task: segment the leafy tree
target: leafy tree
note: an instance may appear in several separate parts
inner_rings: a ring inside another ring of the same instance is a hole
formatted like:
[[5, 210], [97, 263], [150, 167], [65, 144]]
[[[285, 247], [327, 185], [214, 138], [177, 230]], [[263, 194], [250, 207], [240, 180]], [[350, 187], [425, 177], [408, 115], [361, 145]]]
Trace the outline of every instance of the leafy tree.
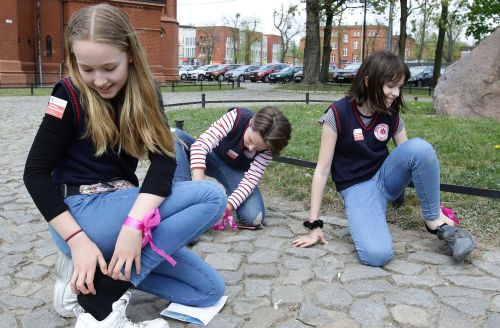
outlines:
[[236, 64], [238, 63], [238, 56], [240, 40], [239, 41], [240, 35], [241, 20], [240, 22], [241, 15], [237, 12], [234, 17], [226, 17], [223, 19], [224, 23], [224, 25], [231, 27], [231, 33], [233, 49], [233, 63]]
[[495, 30], [496, 28], [500, 26], [500, 0], [473, 0], [468, 2], [467, 7], [468, 11], [466, 15], [468, 26], [466, 32], [466, 36], [471, 36], [478, 42], [485, 38], [489, 34]]
[[321, 5], [319, 0], [306, 0], [306, 31], [304, 55], [303, 83], [307, 84], [319, 84], [319, 70], [320, 54], [319, 43], [320, 45], [319, 26]]
[[252, 64], [252, 47], [254, 43], [262, 39], [262, 34], [256, 31], [259, 24], [258, 20], [255, 18], [251, 19], [246, 19], [242, 20], [241, 25], [241, 30], [242, 46], [241, 46], [243, 54], [243, 62], [246, 64]]
[[199, 47], [201, 55], [204, 55], [204, 59], [201, 64], [207, 64], [211, 63], [213, 55], [215, 44], [220, 38], [217, 31], [217, 27], [213, 25], [207, 26], [200, 28], [200, 36], [198, 40], [197, 45]]
[[438, 6], [437, 0], [423, 0], [419, 11], [418, 11], [420, 19], [413, 19], [411, 23], [413, 27], [412, 30], [415, 34], [416, 43], [417, 49], [417, 60], [422, 60], [423, 55], [426, 44], [426, 40], [428, 35], [428, 26], [430, 22], [434, 19], [434, 13]]
[[297, 35], [302, 32], [302, 25], [298, 24], [295, 17], [298, 13], [298, 5], [289, 5], [287, 9], [285, 9], [282, 3], [280, 10], [276, 10], [273, 12], [274, 26], [279, 30], [281, 38], [281, 47], [280, 62], [284, 63], [286, 56], [288, 52], [291, 39]]
[[447, 22], [447, 26], [445, 35], [444, 56], [443, 54], [444, 59], [448, 62], [452, 62], [454, 60], [456, 51], [457, 50], [455, 45], [459, 36], [462, 33], [464, 26], [463, 27], [464, 16], [460, 2], [454, 2], [453, 7], [451, 1], [449, 4], [449, 10]]

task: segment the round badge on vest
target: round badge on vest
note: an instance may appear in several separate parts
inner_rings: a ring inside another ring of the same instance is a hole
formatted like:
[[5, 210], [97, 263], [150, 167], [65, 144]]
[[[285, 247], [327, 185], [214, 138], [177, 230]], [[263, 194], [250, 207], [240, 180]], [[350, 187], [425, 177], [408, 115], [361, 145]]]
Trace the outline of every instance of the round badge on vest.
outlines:
[[384, 123], [380, 124], [379, 124], [375, 127], [374, 132], [375, 137], [380, 141], [384, 141], [387, 140], [388, 136], [388, 130], [389, 128], [387, 124], [382, 124]]

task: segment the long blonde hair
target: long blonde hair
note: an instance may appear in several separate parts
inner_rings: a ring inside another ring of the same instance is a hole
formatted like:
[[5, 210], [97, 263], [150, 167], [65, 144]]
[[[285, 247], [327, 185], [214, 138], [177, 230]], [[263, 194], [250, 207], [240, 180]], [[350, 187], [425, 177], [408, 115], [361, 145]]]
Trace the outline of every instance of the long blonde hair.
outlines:
[[[96, 156], [102, 155], [109, 146], [118, 148], [137, 158], [141, 157], [146, 150], [156, 153], [163, 153], [173, 157], [175, 152], [174, 139], [160, 108], [159, 97], [154, 79], [147, 63], [145, 54], [131, 25], [126, 14], [120, 9], [107, 4], [100, 4], [81, 9], [70, 18], [65, 36], [65, 45], [69, 75], [81, 93], [81, 100], [87, 113], [88, 123], [85, 136], [90, 137], [96, 148]], [[104, 99], [84, 82], [80, 74], [72, 48], [73, 42], [79, 40], [89, 40], [102, 43], [119, 48], [128, 53], [131, 60], [128, 69], [128, 79], [122, 90], [124, 96], [117, 127], [114, 120], [112, 107], [109, 100]]]

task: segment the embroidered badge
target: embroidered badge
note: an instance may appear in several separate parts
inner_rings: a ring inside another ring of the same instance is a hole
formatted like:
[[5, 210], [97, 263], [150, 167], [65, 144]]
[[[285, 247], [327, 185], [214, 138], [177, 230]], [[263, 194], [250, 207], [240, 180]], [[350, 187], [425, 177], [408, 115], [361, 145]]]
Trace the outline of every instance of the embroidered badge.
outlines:
[[363, 134], [362, 129], [353, 129], [353, 134], [355, 142], [356, 141], [360, 141], [364, 140], [364, 138]]
[[53, 96], [51, 96], [48, 103], [46, 111], [46, 114], [51, 115], [60, 119], [62, 118], [67, 105], [67, 101]]
[[388, 132], [389, 128], [387, 124], [379, 124], [375, 127], [374, 132], [374, 134], [376, 138], [380, 141], [384, 141], [387, 140], [388, 136]]
[[231, 149], [229, 149], [226, 154], [229, 157], [234, 160], [235, 159], [238, 157], [238, 153], [237, 153]]

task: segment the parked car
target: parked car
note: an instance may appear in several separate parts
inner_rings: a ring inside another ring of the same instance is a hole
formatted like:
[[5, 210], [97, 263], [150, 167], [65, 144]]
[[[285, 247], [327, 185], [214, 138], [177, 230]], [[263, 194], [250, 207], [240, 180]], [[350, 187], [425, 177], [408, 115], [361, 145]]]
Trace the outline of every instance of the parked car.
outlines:
[[287, 83], [293, 81], [295, 73], [302, 70], [302, 66], [288, 66], [277, 72], [269, 74], [269, 82], [272, 83], [283, 82]]
[[200, 67], [199, 65], [184, 65], [179, 68], [179, 79], [182, 80], [186, 80], [187, 78], [187, 73]]
[[[411, 67], [410, 70], [411, 75], [407, 83], [408, 86], [415, 86], [420, 87], [431, 86], [432, 84], [434, 66], [417, 66], [415, 67]], [[444, 68], [441, 68], [441, 74], [443, 74], [445, 70]]]
[[202, 81], [205, 79], [205, 75], [208, 69], [217, 67], [219, 65], [204, 65], [195, 70], [190, 71], [186, 74], [189, 75], [186, 77], [190, 80], [197, 80]]
[[224, 79], [224, 74], [228, 71], [236, 68], [240, 66], [239, 64], [221, 64], [212, 70], [208, 71], [205, 75], [206, 79], [211, 81], [212, 80], [217, 79], [215, 80], [223, 81]]
[[351, 82], [353, 81], [356, 74], [361, 65], [361, 63], [354, 63], [346, 65], [343, 69], [339, 69], [336, 73], [336, 75], [334, 78], [334, 82]]
[[[328, 81], [334, 82], [334, 79], [338, 70], [336, 66], [332, 64], [332, 65], [329, 66], [328, 77]], [[303, 70], [299, 70], [294, 76], [294, 79], [295, 83], [299, 83], [302, 81], [303, 75]], [[321, 71], [321, 67], [320, 65], [320, 69]]]
[[269, 64], [262, 66], [258, 69], [250, 73], [250, 78], [251, 82], [255, 82], [260, 81], [267, 83], [269, 80], [269, 74], [279, 71], [284, 68], [288, 66], [287, 64], [278, 63], [276, 64]]
[[248, 77], [246, 78], [247, 74], [245, 73], [249, 73], [259, 68], [259, 66], [249, 65], [243, 65], [236, 68], [234, 69], [225, 73], [224, 75], [225, 79], [232, 81], [236, 81], [238, 80], [243, 83], [246, 79], [250, 79]]

